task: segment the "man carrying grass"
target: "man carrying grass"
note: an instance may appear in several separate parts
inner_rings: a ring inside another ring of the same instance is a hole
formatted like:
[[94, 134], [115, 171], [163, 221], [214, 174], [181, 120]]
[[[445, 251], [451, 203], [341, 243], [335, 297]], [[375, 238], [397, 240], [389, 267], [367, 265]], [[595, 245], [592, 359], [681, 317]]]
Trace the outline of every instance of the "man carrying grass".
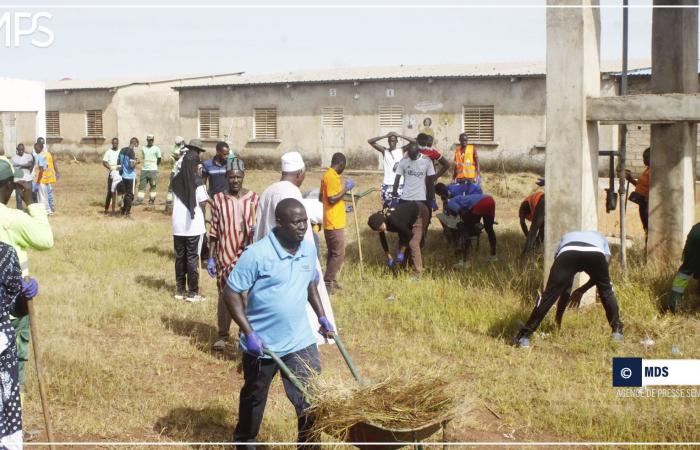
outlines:
[[215, 194], [211, 202], [212, 223], [209, 233], [209, 242], [211, 253], [207, 265], [208, 274], [217, 280], [217, 286], [219, 293], [219, 299], [217, 307], [218, 337], [211, 348], [216, 351], [222, 351], [229, 337], [231, 317], [223, 302], [222, 296], [229, 275], [234, 268], [245, 248], [253, 242], [253, 236], [257, 208], [259, 199], [256, 193], [243, 188], [243, 183], [245, 175], [245, 167], [242, 159], [233, 159], [226, 162], [226, 174], [228, 182], [228, 191]]
[[[310, 377], [321, 370], [316, 338], [307, 323], [306, 305], [310, 305], [317, 317], [320, 325], [319, 333], [328, 338], [335, 329], [326, 316], [317, 288], [316, 251], [313, 243], [305, 239], [308, 223], [308, 217], [300, 201], [289, 198], [280, 201], [275, 209], [277, 225], [268, 235], [248, 248], [242, 255], [228, 279], [223, 297], [226, 307], [241, 331], [240, 346], [243, 351], [244, 384], [240, 392], [238, 421], [233, 436], [234, 441], [249, 444], [237, 446], [242, 449], [252, 449], [261, 424], [270, 386], [278, 370], [277, 364], [262, 351], [267, 349], [277, 354], [302, 383], [308, 384]], [[312, 438], [313, 417], [305, 413], [310, 403], [283, 373], [283, 384], [288, 398], [294, 406], [298, 420], [298, 443], [309, 443]], [[249, 296], [246, 303], [242, 296], [247, 290]]]
[[[612, 329], [612, 340], [621, 342], [623, 338], [623, 324], [619, 318], [619, 308], [609, 275], [609, 266], [610, 250], [606, 237], [595, 231], [576, 231], [565, 234], [560, 241], [550, 272], [545, 290], [538, 301], [525, 326], [521, 329], [516, 337], [517, 345], [526, 348], [530, 346], [530, 337], [536, 330], [552, 306], [558, 299], [557, 324], [560, 326], [563, 313], [569, 303], [578, 304], [583, 294], [594, 285], [596, 286], [609, 323]], [[580, 272], [585, 272], [590, 278], [589, 282], [580, 287], [570, 294], [575, 275]]]

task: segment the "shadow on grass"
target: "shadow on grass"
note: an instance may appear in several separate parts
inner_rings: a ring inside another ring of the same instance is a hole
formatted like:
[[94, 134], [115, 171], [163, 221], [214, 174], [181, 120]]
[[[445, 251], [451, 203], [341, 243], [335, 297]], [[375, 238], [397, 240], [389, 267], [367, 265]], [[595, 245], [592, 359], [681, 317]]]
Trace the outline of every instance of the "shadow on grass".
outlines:
[[229, 361], [237, 361], [241, 360], [240, 352], [237, 349], [238, 341], [236, 337], [237, 329], [234, 323], [231, 329], [231, 335], [224, 351], [212, 351], [211, 346], [218, 336], [218, 330], [212, 325], [192, 320], [175, 317], [170, 317], [162, 316], [161, 321], [167, 329], [178, 335], [190, 338], [190, 343], [199, 350], [207, 354], [214, 355], [222, 359]]
[[517, 311], [519, 312], [514, 312], [493, 322], [488, 329], [488, 335], [495, 338], [503, 341], [507, 344], [511, 344], [515, 336], [521, 328], [525, 325], [525, 321], [527, 320], [529, 312], [525, 311]]
[[136, 283], [146, 287], [150, 289], [157, 290], [165, 290], [169, 292], [175, 292], [175, 284], [171, 282], [168, 282], [161, 278], [157, 278], [149, 275], [137, 275], [135, 279]]
[[160, 257], [163, 257], [174, 261], [175, 258], [172, 249], [165, 250], [157, 247], [155, 246], [151, 246], [149, 247], [145, 247], [143, 250], [144, 253], [148, 253], [156, 255]]
[[190, 442], [228, 442], [232, 440], [234, 424], [226, 421], [229, 411], [221, 407], [209, 407], [202, 409], [198, 409], [186, 407], [172, 409], [165, 417], [158, 419], [154, 426], [154, 431], [160, 435], [181, 441]]

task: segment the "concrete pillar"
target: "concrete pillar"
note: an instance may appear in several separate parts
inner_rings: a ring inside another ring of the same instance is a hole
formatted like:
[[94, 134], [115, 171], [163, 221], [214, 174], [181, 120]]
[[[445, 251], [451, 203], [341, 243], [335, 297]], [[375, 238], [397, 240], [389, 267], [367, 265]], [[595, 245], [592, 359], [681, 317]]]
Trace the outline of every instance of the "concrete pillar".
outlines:
[[[651, 182], [649, 212], [648, 256], [651, 260], [678, 263], [686, 236], [694, 222], [695, 196], [695, 167], [697, 142], [696, 123], [678, 122], [674, 124], [655, 124], [651, 126]], [[654, 93], [698, 93], [698, 0], [654, 0], [654, 5], [688, 5], [696, 8], [654, 8], [653, 13], [652, 36], [652, 88]]]
[[547, 8], [546, 115], [546, 155], [545, 159], [546, 227], [544, 258], [545, 268], [545, 281], [552, 263], [556, 247], [563, 234], [574, 230], [597, 230], [597, 211], [598, 123], [586, 121], [586, 97], [596, 97], [600, 95], [600, 55], [599, 51], [600, 29], [599, 9], [584, 6], [598, 6], [598, 0], [548, 0], [548, 6], [573, 5], [583, 5], [583, 8]]

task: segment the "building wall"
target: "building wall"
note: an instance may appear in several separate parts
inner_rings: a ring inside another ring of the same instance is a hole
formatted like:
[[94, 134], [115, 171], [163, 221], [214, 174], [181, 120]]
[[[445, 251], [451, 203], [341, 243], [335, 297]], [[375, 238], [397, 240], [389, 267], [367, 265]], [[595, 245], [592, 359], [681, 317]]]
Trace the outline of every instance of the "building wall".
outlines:
[[[117, 109], [114, 103], [114, 93], [108, 90], [86, 90], [52, 91], [46, 92], [46, 111], [59, 111], [60, 138], [47, 137], [47, 142], [53, 152], [66, 152], [74, 154], [81, 153], [99, 152], [109, 145], [109, 141], [113, 136], [117, 135], [118, 123]], [[103, 136], [100, 138], [88, 138], [86, 126], [86, 110], [102, 110]]]
[[[399, 132], [414, 137], [419, 131], [424, 118], [430, 116], [438, 150], [448, 151], [463, 130], [462, 105], [494, 105], [494, 141], [488, 144], [477, 145], [482, 161], [504, 161], [508, 163], [539, 164], [543, 161], [545, 88], [544, 77], [518, 79], [512, 82], [509, 78], [420, 81], [377, 81], [360, 83], [356, 86], [352, 83], [339, 83], [251, 86], [184, 89], [180, 91], [180, 131], [185, 138], [198, 136], [198, 112], [200, 108], [220, 108], [220, 131], [244, 157], [260, 163], [275, 163], [283, 152], [293, 149], [299, 150], [311, 164], [319, 164], [322, 159], [323, 144], [321, 118], [321, 107], [344, 106], [344, 120], [342, 150], [358, 165], [377, 166], [377, 154], [367, 143], [367, 139], [388, 131], [379, 129], [378, 106], [399, 105], [404, 106], [404, 125]], [[279, 142], [255, 142], [253, 138], [253, 108], [277, 107]], [[394, 89], [394, 97], [387, 97], [387, 89]], [[336, 90], [335, 98], [328, 95], [331, 88]]]
[[[143, 146], [146, 142], [146, 134], [155, 134], [155, 144], [163, 150], [172, 148], [175, 137], [179, 134], [178, 93], [171, 88], [172, 84], [166, 83], [148, 85], [136, 85], [120, 88], [115, 95], [114, 103], [118, 116], [118, 137], [122, 146], [127, 146], [131, 137], [137, 137]], [[108, 139], [115, 137], [111, 134]]]
[[31, 146], [38, 136], [45, 136], [45, 106], [44, 83], [35, 81], [13, 79], [0, 77], [0, 151], [9, 156], [13, 155], [17, 144], [21, 142]]

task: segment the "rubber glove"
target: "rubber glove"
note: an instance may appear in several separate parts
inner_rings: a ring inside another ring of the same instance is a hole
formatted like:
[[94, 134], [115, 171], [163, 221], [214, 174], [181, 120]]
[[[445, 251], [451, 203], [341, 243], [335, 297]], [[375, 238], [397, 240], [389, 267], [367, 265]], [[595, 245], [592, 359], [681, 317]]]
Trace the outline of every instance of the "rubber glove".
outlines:
[[345, 209], [346, 213], [351, 213], [353, 212], [353, 208], [351, 204], [346, 204]]
[[22, 280], [22, 289], [21, 294], [27, 299], [32, 299], [38, 295], [39, 286], [37, 280], [34, 278], [30, 278], [27, 280]]
[[207, 262], [207, 271], [210, 277], [215, 278], [217, 274], [216, 265], [214, 258], [210, 257]]
[[387, 259], [387, 266], [391, 269], [393, 269], [394, 268], [396, 264], [394, 259], [392, 257], [388, 256]]
[[438, 205], [436, 199], [433, 198], [430, 205], [431, 205], [432, 212], [433, 211], [437, 211], [438, 209]]
[[399, 264], [403, 264], [405, 259], [405, 253], [400, 251], [398, 251], [396, 257], [396, 263]]
[[321, 326], [320, 330], [319, 328], [319, 333], [324, 336], [329, 333], [334, 333], [335, 331], [334, 327], [333, 326], [327, 318], [326, 316], [322, 316], [318, 318], [318, 321]]
[[346, 191], [349, 191], [356, 187], [356, 183], [351, 179], [347, 178], [345, 183], [346, 189]]
[[33, 193], [38, 193], [39, 189], [39, 184], [34, 182], [32, 184], [32, 189]]
[[389, 208], [392, 209], [396, 208], [399, 204], [399, 200], [401, 200], [397, 197], [393, 197], [389, 202]]
[[251, 333], [246, 335], [246, 345], [247, 353], [251, 354], [251, 355], [259, 357], [263, 356], [263, 352], [264, 344], [262, 340], [258, 334], [254, 331]]

